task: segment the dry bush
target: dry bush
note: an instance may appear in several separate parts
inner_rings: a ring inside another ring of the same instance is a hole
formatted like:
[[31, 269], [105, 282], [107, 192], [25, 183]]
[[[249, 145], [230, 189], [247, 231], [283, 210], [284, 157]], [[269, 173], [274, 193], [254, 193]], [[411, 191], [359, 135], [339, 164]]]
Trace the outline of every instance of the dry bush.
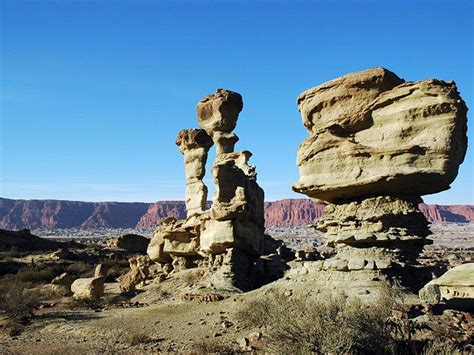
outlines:
[[40, 303], [43, 297], [42, 293], [37, 290], [31, 289], [29, 284], [16, 279], [13, 275], [4, 276], [0, 281], [0, 309], [7, 317], [7, 321], [4, 328], [4, 331], [13, 335], [20, 333], [23, 327], [30, 319], [34, 314], [34, 310]]
[[79, 277], [88, 277], [93, 275], [92, 266], [87, 264], [87, 263], [81, 261], [68, 265], [65, 269], [65, 271], [72, 275]]
[[395, 351], [396, 343], [391, 336], [391, 330], [387, 320], [395, 303], [389, 295], [383, 295], [369, 305], [362, 303], [358, 298], [348, 299], [342, 296], [336, 296], [314, 299], [299, 297], [288, 298], [280, 294], [275, 293], [256, 300], [243, 307], [236, 315], [238, 320], [247, 326], [265, 326], [270, 350], [279, 353], [350, 353], [354, 354], [381, 353], [389, 353]]
[[422, 355], [455, 355], [468, 354], [468, 352], [464, 352], [460, 350], [457, 346], [451, 343], [445, 339], [439, 339], [427, 343], [423, 348]]
[[19, 270], [16, 276], [20, 281], [25, 282], [29, 282], [37, 284], [38, 283], [49, 283], [53, 278], [57, 276], [58, 273], [51, 267], [40, 268], [36, 267], [30, 267]]
[[193, 349], [196, 349], [190, 354], [232, 354], [236, 353], [234, 349], [228, 344], [223, 343], [215, 339], [207, 339], [193, 344]]

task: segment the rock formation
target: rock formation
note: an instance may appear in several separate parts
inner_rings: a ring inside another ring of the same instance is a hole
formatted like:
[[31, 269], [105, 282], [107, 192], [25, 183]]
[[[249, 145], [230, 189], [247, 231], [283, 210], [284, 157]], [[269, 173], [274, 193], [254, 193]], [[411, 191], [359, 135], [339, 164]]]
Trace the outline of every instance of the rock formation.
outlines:
[[[252, 279], [252, 271], [255, 267], [256, 261], [264, 250], [264, 193], [257, 183], [255, 168], [247, 163], [252, 154], [248, 151], [234, 152], [234, 146], [239, 138], [232, 132], [236, 125], [239, 114], [243, 107], [241, 95], [228, 90], [218, 89], [215, 94], [206, 96], [197, 105], [198, 122], [202, 129], [187, 129], [179, 132], [176, 143], [184, 156], [186, 183], [186, 201], [187, 215], [186, 219], [169, 218], [163, 219], [160, 226], [155, 230], [148, 248], [148, 254], [151, 260], [162, 265], [169, 265], [176, 271], [196, 266], [203, 266], [210, 270], [209, 284], [215, 287], [236, 287], [243, 290], [252, 288], [256, 281]], [[210, 208], [206, 210], [207, 189], [203, 182], [208, 151], [214, 143], [216, 147], [216, 156], [212, 170], [215, 193]]]
[[104, 286], [107, 274], [107, 269], [104, 265], [100, 264], [95, 267], [94, 277], [85, 278], [79, 278], [74, 281], [71, 285], [71, 290], [73, 294], [73, 298], [78, 301], [89, 302], [96, 302], [103, 296], [104, 292]]
[[467, 148], [466, 125], [467, 109], [454, 84], [436, 80], [427, 80], [416, 82], [406, 82], [382, 67], [346, 75], [308, 90], [299, 95], [298, 102], [304, 125], [310, 134], [298, 148], [297, 163], [301, 178], [292, 187], [297, 192], [304, 193], [318, 202], [329, 204], [323, 215], [315, 224], [316, 228], [326, 233], [328, 244], [336, 249], [336, 256], [325, 261], [320, 267], [325, 270], [348, 271], [363, 271], [373, 278], [380, 278], [380, 274], [399, 275], [402, 283], [407, 277], [407, 268], [416, 265], [415, 260], [430, 234], [427, 221], [417, 206], [422, 202], [420, 196], [446, 190], [455, 178]]
[[213, 141], [203, 129], [185, 129], [180, 131], [176, 139], [176, 144], [181, 152], [184, 156], [186, 183], [186, 208], [188, 217], [201, 214], [204, 210], [206, 205], [208, 192], [207, 188], [202, 180], [205, 174], [205, 168], [209, 148], [213, 145]]

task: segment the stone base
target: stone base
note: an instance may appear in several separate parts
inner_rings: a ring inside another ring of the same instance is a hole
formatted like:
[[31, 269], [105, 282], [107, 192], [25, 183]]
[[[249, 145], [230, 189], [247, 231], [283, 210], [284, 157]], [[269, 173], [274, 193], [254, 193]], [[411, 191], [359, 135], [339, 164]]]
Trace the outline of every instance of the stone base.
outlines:
[[326, 234], [328, 246], [336, 248], [336, 257], [326, 261], [325, 269], [346, 270], [377, 269], [389, 269], [398, 264], [398, 268], [403, 267], [408, 264], [416, 265], [416, 259], [421, 252], [424, 245], [432, 243], [425, 238], [431, 233], [428, 227], [429, 224], [417, 206], [421, 201], [420, 197], [379, 196], [340, 202], [335, 205], [329, 205], [321, 218], [316, 221], [316, 228]]
[[382, 269], [338, 270], [332, 267], [326, 266], [337, 264], [333, 258], [322, 261], [291, 262], [291, 268], [285, 275], [285, 277], [298, 279], [308, 283], [318, 292], [322, 292], [341, 293], [347, 296], [361, 296], [375, 294], [386, 288], [387, 286], [398, 288], [410, 293], [416, 293], [431, 275], [428, 269], [421, 267], [411, 267]]

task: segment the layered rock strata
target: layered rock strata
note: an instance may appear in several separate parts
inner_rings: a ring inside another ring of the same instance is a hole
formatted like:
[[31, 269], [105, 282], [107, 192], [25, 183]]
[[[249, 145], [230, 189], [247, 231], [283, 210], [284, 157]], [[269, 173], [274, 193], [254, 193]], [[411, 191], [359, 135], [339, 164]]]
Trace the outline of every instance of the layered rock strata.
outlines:
[[[321, 218], [316, 221], [315, 227], [326, 234], [328, 245], [336, 249], [336, 256], [321, 262], [321, 270], [358, 271], [376, 270], [375, 274], [391, 275], [392, 281], [396, 273], [400, 282], [406, 281], [407, 268], [416, 265], [416, 259], [427, 240], [429, 233], [428, 222], [417, 206], [422, 202], [420, 196], [446, 190], [455, 178], [467, 148], [466, 119], [467, 107], [459, 95], [455, 84], [433, 79], [415, 82], [406, 82], [382, 67], [346, 75], [303, 92], [297, 99], [304, 125], [310, 134], [299, 146], [297, 160], [301, 179], [293, 185], [293, 190], [307, 195], [317, 202], [328, 204]], [[348, 277], [334, 276], [341, 280]]]
[[[239, 138], [232, 132], [236, 125], [239, 114], [243, 107], [241, 95], [228, 90], [218, 89], [215, 94], [207, 96], [198, 103], [197, 110], [198, 122], [202, 129], [189, 129], [180, 131], [176, 143], [184, 156], [186, 176], [186, 199], [187, 219], [166, 218], [155, 231], [148, 247], [148, 255], [152, 261], [171, 267], [175, 271], [197, 266], [209, 269], [208, 283], [214, 287], [236, 287], [242, 290], [252, 289], [259, 281], [252, 276], [258, 274], [257, 261], [264, 251], [264, 193], [257, 183], [257, 175], [254, 167], [248, 164], [251, 153], [247, 151], [234, 152], [234, 146]], [[213, 144], [216, 146], [216, 156], [212, 169], [215, 192], [210, 208], [206, 210], [207, 189], [203, 182], [208, 151]]]

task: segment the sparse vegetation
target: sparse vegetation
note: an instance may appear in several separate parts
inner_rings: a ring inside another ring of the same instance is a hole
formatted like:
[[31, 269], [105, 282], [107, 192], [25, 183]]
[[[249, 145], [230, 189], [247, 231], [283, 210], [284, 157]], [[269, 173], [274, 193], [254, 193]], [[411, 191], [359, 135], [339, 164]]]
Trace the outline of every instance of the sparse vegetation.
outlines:
[[0, 311], [4, 313], [7, 317], [7, 321], [4, 328], [5, 331], [11, 334], [16, 334], [20, 332], [24, 324], [26, 324], [34, 314], [34, 310], [39, 305], [42, 298], [42, 295], [40, 291], [30, 288], [31, 284], [24, 282], [8, 275], [0, 279]]
[[269, 340], [269, 346], [271, 351], [290, 353], [386, 353], [393, 351], [396, 345], [394, 340], [391, 336], [391, 329], [387, 320], [390, 315], [394, 302], [391, 297], [382, 296], [377, 300], [369, 305], [363, 303], [357, 299], [347, 299], [343, 296], [319, 298], [310, 300], [302, 297], [288, 298], [282, 295], [276, 293], [254, 301], [236, 313], [239, 321], [248, 326], [259, 327], [265, 325]]
[[428, 342], [423, 348], [422, 355], [458, 355], [466, 353], [458, 349], [458, 347], [445, 339], [439, 339], [432, 341]]
[[232, 354], [236, 353], [234, 348], [228, 344], [222, 342], [215, 339], [205, 339], [205, 340], [195, 343], [193, 347], [196, 350], [191, 354]]
[[59, 274], [54, 268], [48, 266], [43, 268], [36, 267], [32, 267], [24, 268], [18, 271], [16, 275], [17, 279], [24, 282], [29, 282], [37, 284], [38, 283], [50, 283], [53, 278]]

